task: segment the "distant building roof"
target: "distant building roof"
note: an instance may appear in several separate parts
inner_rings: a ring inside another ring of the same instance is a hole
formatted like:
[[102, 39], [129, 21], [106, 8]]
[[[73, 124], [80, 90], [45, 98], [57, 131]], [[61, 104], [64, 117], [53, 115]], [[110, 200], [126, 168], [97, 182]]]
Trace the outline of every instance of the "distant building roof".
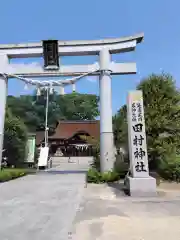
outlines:
[[66, 121], [62, 120], [64, 121], [59, 121], [59, 122], [56, 129], [54, 134], [48, 138], [53, 139], [68, 139], [74, 136], [75, 134], [80, 133], [86, 133], [95, 138], [98, 139], [100, 134], [100, 127], [99, 120], [93, 120], [75, 121]]
[[[68, 139], [74, 136], [75, 134], [80, 133], [85, 133], [96, 139], [99, 139], [100, 135], [100, 121], [98, 120], [83, 120], [71, 121], [61, 120], [63, 121], [59, 121], [55, 130], [55, 132], [53, 135], [49, 136], [49, 139]], [[40, 145], [41, 143], [44, 139], [44, 131], [38, 131], [36, 135], [36, 145]]]

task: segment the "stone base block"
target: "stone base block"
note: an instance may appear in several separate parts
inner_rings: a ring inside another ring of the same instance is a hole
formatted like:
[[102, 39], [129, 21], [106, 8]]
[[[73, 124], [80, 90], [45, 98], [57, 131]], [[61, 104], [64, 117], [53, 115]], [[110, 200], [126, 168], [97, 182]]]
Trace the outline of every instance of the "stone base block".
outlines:
[[156, 179], [149, 176], [150, 177], [144, 178], [135, 178], [128, 176], [127, 176], [126, 180], [126, 184], [127, 190], [129, 195], [135, 197], [152, 197], [157, 196], [156, 183]]

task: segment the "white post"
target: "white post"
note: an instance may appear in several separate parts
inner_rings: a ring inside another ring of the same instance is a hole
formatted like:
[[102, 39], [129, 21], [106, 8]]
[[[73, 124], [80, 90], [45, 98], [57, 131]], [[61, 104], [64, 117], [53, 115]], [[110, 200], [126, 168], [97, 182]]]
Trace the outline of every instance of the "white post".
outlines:
[[[4, 131], [5, 113], [6, 106], [7, 90], [7, 85], [8, 79], [2, 75], [0, 75], [0, 168], [1, 170], [2, 160], [3, 143], [4, 137]], [[9, 61], [8, 62], [8, 57], [5, 55], [0, 55], [0, 72], [2, 73], [7, 72]]]
[[100, 158], [101, 172], [104, 172], [109, 171], [113, 169], [115, 159], [114, 148], [113, 130], [112, 125], [112, 110], [111, 89], [111, 69], [110, 71], [111, 56], [108, 49], [105, 48], [100, 52], [99, 56], [100, 60], [100, 82], [99, 80], [100, 87]]
[[50, 90], [48, 86], [46, 90], [47, 91], [46, 94], [46, 102], [45, 117], [45, 147], [49, 146], [48, 145], [48, 115], [49, 101], [49, 90]]

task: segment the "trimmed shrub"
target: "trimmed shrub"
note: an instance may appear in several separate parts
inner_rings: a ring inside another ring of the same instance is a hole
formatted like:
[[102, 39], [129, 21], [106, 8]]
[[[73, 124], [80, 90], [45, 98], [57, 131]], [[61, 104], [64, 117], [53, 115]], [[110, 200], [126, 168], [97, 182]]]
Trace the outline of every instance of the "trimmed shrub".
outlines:
[[114, 171], [118, 173], [122, 179], [123, 178], [125, 177], [127, 173], [129, 168], [129, 164], [128, 162], [124, 162], [121, 157], [120, 155], [116, 155], [116, 160], [114, 164]]
[[161, 161], [159, 167], [159, 172], [160, 176], [166, 180], [177, 181], [175, 182], [180, 182], [180, 155], [176, 155], [172, 156], [168, 157], [170, 158], [166, 158], [162, 160]]
[[92, 164], [92, 168], [96, 169], [99, 173], [100, 171], [100, 156], [98, 155], [99, 156], [94, 156], [93, 163]]
[[101, 173], [95, 169], [93, 168], [89, 170], [87, 174], [87, 182], [90, 183], [97, 183], [97, 184], [101, 183], [105, 183], [117, 181], [120, 179], [120, 176], [117, 172], [111, 171], [103, 173]]
[[0, 182], [4, 182], [9, 181], [13, 179], [15, 179], [26, 175], [27, 173], [28, 175], [28, 171], [23, 169], [4, 169], [0, 171]]
[[100, 172], [99, 172], [94, 168], [92, 168], [88, 170], [87, 177], [87, 182], [90, 183], [100, 183]]

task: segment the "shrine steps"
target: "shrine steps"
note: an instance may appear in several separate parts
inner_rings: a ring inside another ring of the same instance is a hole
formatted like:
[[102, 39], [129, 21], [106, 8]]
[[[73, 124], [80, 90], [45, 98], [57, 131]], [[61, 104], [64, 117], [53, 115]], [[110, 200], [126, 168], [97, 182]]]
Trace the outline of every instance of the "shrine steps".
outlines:
[[68, 171], [88, 171], [93, 161], [93, 157], [59, 157], [52, 157], [52, 166], [51, 170], [55, 170]]

